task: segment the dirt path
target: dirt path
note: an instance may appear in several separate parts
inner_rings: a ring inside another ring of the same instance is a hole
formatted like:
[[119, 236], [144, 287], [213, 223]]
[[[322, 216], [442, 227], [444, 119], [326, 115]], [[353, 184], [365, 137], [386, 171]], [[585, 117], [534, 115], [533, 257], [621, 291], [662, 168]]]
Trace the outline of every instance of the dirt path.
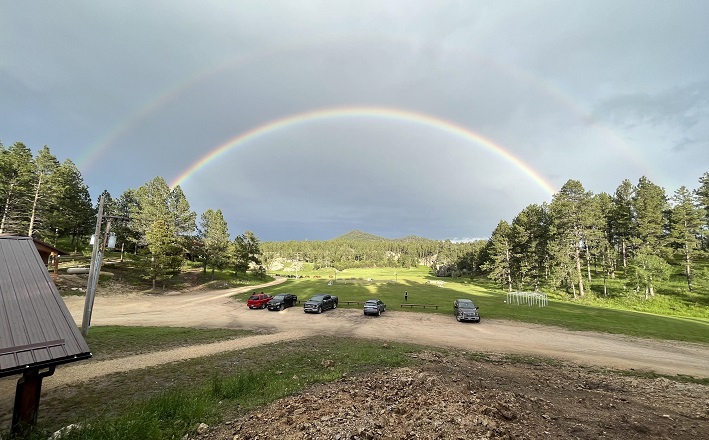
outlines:
[[[97, 363], [94, 376], [139, 368], [231, 350], [241, 349], [285, 338], [298, 338], [314, 334], [328, 334], [413, 343], [481, 352], [514, 353], [526, 355], [552, 357], [582, 364], [621, 369], [645, 370], [670, 375], [680, 374], [698, 377], [709, 377], [709, 346], [669, 341], [658, 341], [592, 332], [578, 332], [530, 324], [485, 319], [481, 324], [460, 324], [452, 316], [403, 312], [390, 310], [380, 317], [364, 317], [360, 311], [349, 309], [330, 310], [320, 315], [304, 314], [300, 306], [279, 312], [249, 309], [244, 305], [249, 293], [283, 281], [277, 280], [264, 286], [233, 289], [225, 291], [199, 292], [156, 295], [125, 295], [97, 296], [94, 306], [92, 325], [107, 325], [185, 326], [208, 328], [227, 328], [261, 330], [271, 334], [231, 341], [189, 347]], [[53, 380], [44, 381], [48, 387], [54, 381], [63, 384], [75, 381], [77, 376], [72, 370], [78, 366], [58, 368]], [[76, 321], [80, 322], [83, 309], [83, 297], [67, 297], [65, 301]], [[244, 302], [234, 301], [228, 297], [238, 293], [244, 293]]]

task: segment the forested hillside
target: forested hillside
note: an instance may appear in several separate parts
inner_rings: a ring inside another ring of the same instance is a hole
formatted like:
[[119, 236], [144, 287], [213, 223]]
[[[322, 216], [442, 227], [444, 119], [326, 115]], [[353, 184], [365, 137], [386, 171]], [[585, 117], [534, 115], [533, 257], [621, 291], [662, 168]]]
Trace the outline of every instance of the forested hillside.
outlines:
[[[132, 268], [153, 283], [166, 280], [180, 272], [186, 259], [202, 262], [204, 269], [231, 269], [236, 274], [246, 272], [251, 266], [260, 267], [259, 240], [253, 232], [245, 231], [232, 240], [220, 209], [209, 209], [202, 214], [199, 222], [180, 186], [170, 188], [162, 177], [157, 177], [135, 189], [126, 189], [117, 199], [105, 190], [98, 199], [103, 200], [101, 230], [107, 230], [107, 220], [111, 219], [110, 233], [116, 235], [117, 247], [142, 256], [136, 259]], [[99, 209], [99, 200], [93, 206], [88, 188], [76, 166], [68, 159], [61, 164], [46, 145], [36, 155], [20, 141], [7, 148], [0, 143], [0, 233], [30, 236], [73, 252], [79, 252], [87, 248], [90, 236], [94, 233]]]
[[[412, 267], [422, 265], [431, 267], [433, 273], [440, 276], [486, 276], [507, 290], [563, 289], [575, 297], [585, 297], [590, 283], [598, 279], [609, 280], [622, 276], [627, 285], [648, 298], [654, 296], [656, 284], [681, 275], [687, 292], [706, 289], [709, 241], [709, 173], [704, 173], [695, 189], [680, 187], [669, 196], [664, 189], [643, 176], [635, 185], [628, 180], [622, 181], [613, 194], [594, 193], [585, 189], [580, 181], [570, 180], [553, 197], [551, 203], [529, 205], [510, 221], [501, 220], [487, 241], [461, 243], [410, 236], [391, 240], [356, 230], [327, 241], [261, 242], [253, 232], [246, 231], [232, 239], [220, 209], [208, 209], [197, 218], [179, 185], [171, 189], [160, 176], [134, 189], [127, 189], [116, 199], [104, 190], [104, 216], [115, 218], [111, 231], [117, 235], [118, 244], [131, 252], [148, 254], [150, 263], [139, 269], [153, 282], [166, 279], [179, 272], [186, 258], [201, 262], [204, 269], [231, 269], [236, 274], [252, 269], [265, 270], [279, 260], [311, 263], [314, 268]], [[32, 236], [50, 243], [62, 242], [74, 251], [85, 247], [96, 223], [98, 201], [93, 206], [88, 188], [76, 166], [68, 159], [60, 163], [46, 145], [34, 155], [27, 146], [18, 142], [6, 148], [0, 143], [0, 232]]]
[[348, 268], [379, 267], [414, 267], [420, 265], [435, 267], [456, 265], [460, 271], [472, 271], [474, 262], [468, 262], [468, 256], [477, 254], [476, 249], [481, 249], [485, 242], [461, 243], [453, 243], [449, 240], [441, 241], [415, 237], [407, 237], [400, 239], [388, 239], [359, 231], [352, 231], [344, 235], [328, 241], [305, 241], [265, 242], [261, 244], [264, 263], [268, 269], [270, 263], [279, 258], [291, 261], [296, 260], [314, 264], [315, 269], [331, 267], [341, 270]]
[[614, 278], [622, 270], [628, 283], [647, 297], [654, 296], [656, 285], [679, 271], [686, 280], [686, 289], [692, 293], [696, 279], [707, 280], [706, 267], [709, 224], [709, 173], [705, 173], [699, 180], [699, 187], [693, 191], [682, 186], [669, 197], [663, 188], [642, 177], [636, 185], [625, 179], [612, 195], [603, 193], [595, 194], [584, 189], [580, 181], [570, 180], [554, 196], [551, 204], [529, 205], [510, 222], [502, 221], [498, 224], [481, 256], [483, 271], [509, 290], [537, 289], [541, 286], [563, 287], [575, 296], [584, 296], [594, 273], [605, 280]]
[[485, 276], [495, 281], [506, 290], [564, 289], [576, 298], [585, 296], [590, 283], [598, 278], [603, 279], [603, 293], [607, 294], [606, 281], [622, 276], [627, 286], [648, 298], [655, 295], [655, 285], [674, 276], [683, 276], [687, 292], [694, 292], [698, 280], [706, 284], [709, 237], [709, 172], [699, 178], [699, 187], [693, 191], [682, 186], [669, 197], [664, 189], [643, 177], [635, 186], [628, 180], [622, 181], [613, 195], [588, 192], [579, 181], [569, 180], [553, 198], [551, 204], [529, 205], [510, 221], [501, 220], [488, 240], [468, 243], [455, 243], [415, 237], [388, 239], [357, 231], [326, 241], [262, 243], [263, 259], [266, 266], [280, 260], [312, 263], [314, 268], [407, 267], [426, 264], [439, 276]]

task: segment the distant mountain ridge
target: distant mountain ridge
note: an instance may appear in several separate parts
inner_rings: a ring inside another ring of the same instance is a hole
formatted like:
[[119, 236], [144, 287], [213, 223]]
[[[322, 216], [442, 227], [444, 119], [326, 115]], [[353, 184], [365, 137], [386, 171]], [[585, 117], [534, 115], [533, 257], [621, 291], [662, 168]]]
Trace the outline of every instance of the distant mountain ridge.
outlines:
[[333, 239], [330, 241], [400, 241], [432, 241], [427, 238], [414, 235], [405, 236], [401, 238], [391, 239], [368, 233], [358, 230], [354, 230]]
[[454, 265], [460, 270], [472, 270], [473, 266], [469, 256], [482, 244], [478, 243], [454, 243], [449, 240], [432, 240], [413, 235], [395, 239], [387, 238], [357, 230], [354, 230], [333, 239], [312, 241], [262, 242], [260, 246], [264, 266], [269, 270], [287, 271], [305, 263], [311, 264], [312, 269], [334, 268], [340, 270], [355, 268], [395, 267], [408, 268], [422, 266], [437, 267]]
[[356, 241], [371, 241], [390, 240], [384, 237], [383, 237], [357, 230], [354, 230], [335, 238], [331, 241], [341, 240]]

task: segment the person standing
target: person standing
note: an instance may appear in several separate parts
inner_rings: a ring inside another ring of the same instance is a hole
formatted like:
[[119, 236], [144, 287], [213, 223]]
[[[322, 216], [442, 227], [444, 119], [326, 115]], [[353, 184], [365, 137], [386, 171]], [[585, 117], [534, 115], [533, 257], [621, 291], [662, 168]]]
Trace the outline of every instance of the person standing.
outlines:
[[404, 294], [405, 301], [408, 301], [408, 291], [405, 291], [405, 296]]

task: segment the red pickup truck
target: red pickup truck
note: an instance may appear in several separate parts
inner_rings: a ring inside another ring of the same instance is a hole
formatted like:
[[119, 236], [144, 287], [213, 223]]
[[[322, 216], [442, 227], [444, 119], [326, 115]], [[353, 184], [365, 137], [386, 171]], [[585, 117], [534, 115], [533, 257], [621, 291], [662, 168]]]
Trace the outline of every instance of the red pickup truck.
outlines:
[[265, 308], [267, 303], [272, 299], [271, 295], [261, 293], [256, 295], [256, 293], [249, 297], [247, 302], [247, 306], [251, 309], [261, 309]]

